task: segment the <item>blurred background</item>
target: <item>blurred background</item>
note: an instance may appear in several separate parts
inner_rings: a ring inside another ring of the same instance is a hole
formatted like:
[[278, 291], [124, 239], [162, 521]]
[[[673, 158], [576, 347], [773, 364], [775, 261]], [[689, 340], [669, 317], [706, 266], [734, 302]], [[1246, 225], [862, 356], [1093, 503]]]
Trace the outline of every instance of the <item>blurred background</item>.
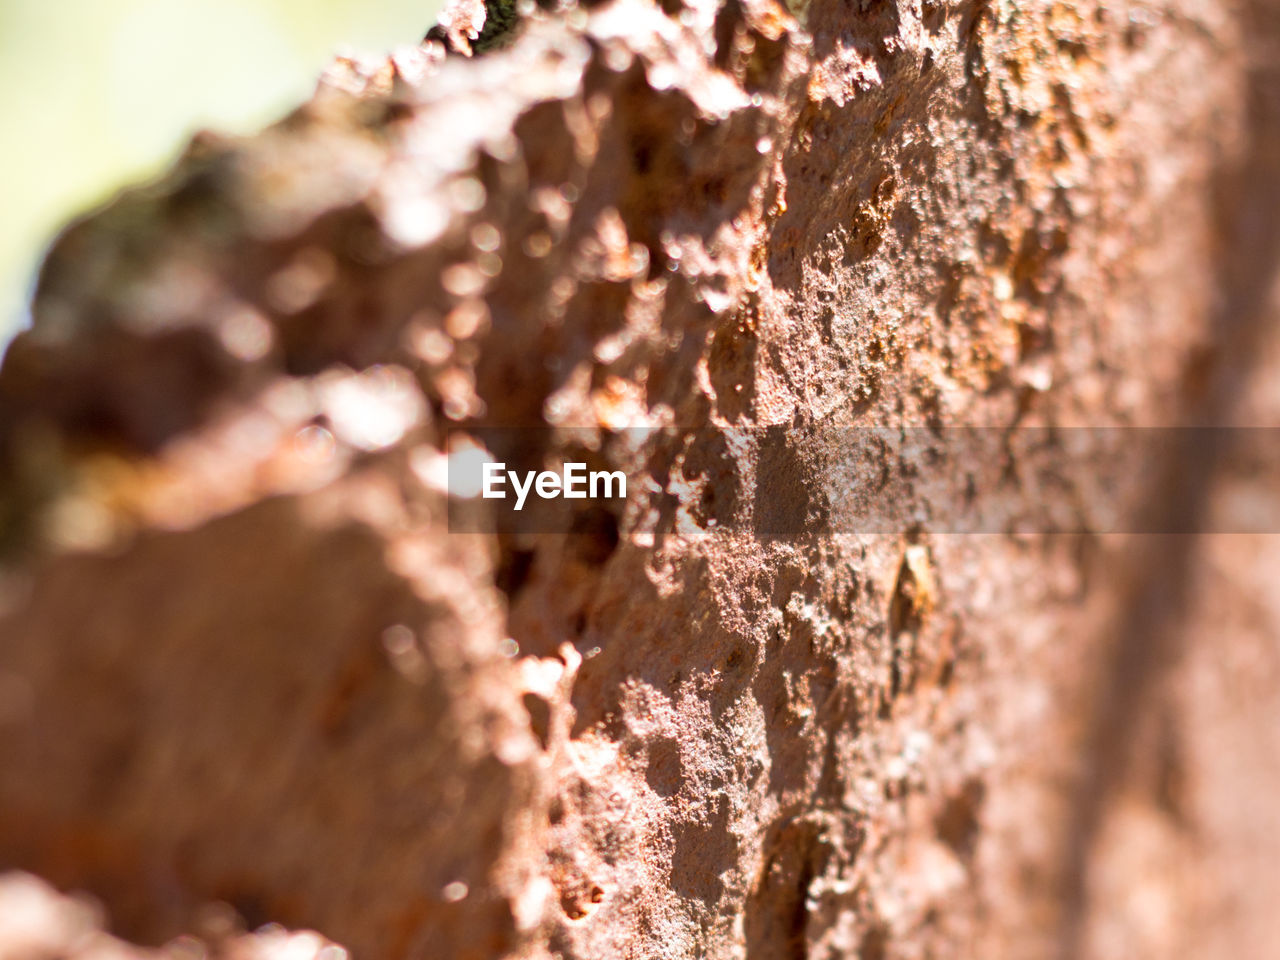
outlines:
[[108, 199], [120, 187], [161, 170], [193, 132], [204, 127], [247, 133], [279, 116], [308, 95], [321, 68], [336, 51], [380, 53], [417, 41], [434, 21], [438, 0], [0, 0], [0, 197], [0, 343], [6, 342], [25, 321], [33, 273], [45, 248], [67, 219]]

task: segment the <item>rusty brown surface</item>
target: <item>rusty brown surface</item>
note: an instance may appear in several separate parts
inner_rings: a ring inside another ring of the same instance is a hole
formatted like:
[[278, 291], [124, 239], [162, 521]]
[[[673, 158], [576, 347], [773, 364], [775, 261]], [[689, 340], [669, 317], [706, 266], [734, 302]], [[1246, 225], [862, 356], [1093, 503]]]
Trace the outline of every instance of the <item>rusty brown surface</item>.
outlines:
[[[831, 479], [841, 427], [1150, 425], [1275, 415], [1265, 386], [1273, 268], [1274, 83], [1258, 44], [1280, 33], [1253, 9], [1222, 3], [812, 1], [791, 13], [766, 0], [655, 6], [618, 1], [534, 18], [511, 46], [470, 60], [429, 45], [375, 67], [336, 63], [309, 104], [256, 138], [200, 138], [172, 173], [68, 228], [44, 266], [33, 327], [10, 348], [0, 375], [5, 572], [0, 654], [0, 863], [101, 898], [120, 936], [155, 945], [189, 933], [209, 902], [227, 903], [248, 923], [316, 929], [361, 957], [995, 957], [1268, 956], [1278, 940], [1268, 892], [1275, 753], [1275, 641], [1270, 539], [1080, 535], [833, 532], [823, 524], [850, 494]], [[584, 512], [571, 534], [450, 534], [442, 478], [449, 434], [484, 425], [539, 427], [520, 454], [549, 462], [569, 452], [644, 473], [623, 510]], [[773, 429], [782, 442], [764, 456], [734, 443], [735, 431]], [[1206, 517], [1230, 494], [1209, 474], [1192, 491]], [[753, 498], [758, 470], [790, 478], [785, 496]], [[635, 446], [624, 427], [668, 427]]]
[[196, 922], [201, 935], [184, 934], [160, 948], [144, 948], [122, 941], [104, 931], [100, 906], [89, 898], [64, 896], [32, 875], [13, 872], [0, 875], [0, 956], [7, 960], [192, 960], [347, 960], [348, 952], [312, 931], [289, 932], [270, 923], [251, 935], [239, 927], [239, 918], [227, 909], [214, 906], [206, 909]]

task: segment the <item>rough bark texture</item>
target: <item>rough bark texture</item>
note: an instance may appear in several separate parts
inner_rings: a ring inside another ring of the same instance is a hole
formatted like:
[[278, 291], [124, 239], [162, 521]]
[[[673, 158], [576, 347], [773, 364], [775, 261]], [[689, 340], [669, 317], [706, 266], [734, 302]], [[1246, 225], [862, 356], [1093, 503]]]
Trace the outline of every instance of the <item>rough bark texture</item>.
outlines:
[[[967, 424], [998, 427], [1276, 420], [1280, 399], [1247, 371], [1280, 366], [1270, 329], [1278, 153], [1274, 78], [1252, 44], [1278, 37], [1269, 8], [1183, 0], [1124, 3], [981, 0], [814, 0], [790, 13], [768, 1], [613, 3], [534, 18], [512, 45], [471, 60], [428, 47], [374, 67], [338, 63], [308, 105], [255, 139], [200, 138], [171, 174], [69, 228], [45, 264], [32, 329], [11, 346], [0, 375], [5, 567], [0, 643], [0, 862], [102, 899], [117, 935], [151, 945], [193, 932], [209, 902], [228, 902], [246, 923], [315, 928], [361, 957], [776, 958], [1270, 956], [1275, 948], [1277, 689], [1273, 538], [1084, 536], [833, 533], [823, 521], [842, 510], [840, 427]], [[442, 468], [457, 432], [484, 425], [536, 426], [515, 454], [551, 462], [567, 453], [645, 473], [623, 512], [584, 511], [569, 534], [449, 534]], [[1175, 486], [1201, 516], [1233, 493], [1205, 470]], [[0, 949], [0, 957], [80, 956], [71, 947]], [[745, 429], [781, 438], [772, 448], [736, 443]], [[636, 445], [629, 426], [669, 427]]]

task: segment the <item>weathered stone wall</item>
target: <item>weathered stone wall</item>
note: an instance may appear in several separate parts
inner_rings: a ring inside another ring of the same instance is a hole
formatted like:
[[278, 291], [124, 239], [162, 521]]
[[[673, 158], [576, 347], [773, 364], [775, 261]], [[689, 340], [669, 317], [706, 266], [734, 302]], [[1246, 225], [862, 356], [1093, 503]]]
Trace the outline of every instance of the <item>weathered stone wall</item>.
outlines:
[[[766, 0], [662, 5], [617, 1], [535, 18], [512, 45], [471, 60], [429, 46], [374, 67], [340, 62], [300, 111], [252, 140], [200, 137], [173, 172], [68, 229], [45, 264], [32, 329], [11, 346], [0, 374], [6, 572], [0, 638], [0, 862], [102, 898], [119, 936], [149, 944], [194, 932], [209, 901], [227, 902], [248, 922], [315, 928], [363, 957], [1010, 957], [1171, 955], [1199, 936], [1197, 956], [1246, 956], [1270, 931], [1254, 834], [1271, 821], [1256, 798], [1277, 780], [1242, 711], [1272, 704], [1276, 684], [1260, 678], [1251, 707], [1230, 675], [1195, 666], [1239, 603], [1215, 578], [1262, 597], [1270, 541], [1071, 535], [838, 530], [843, 427], [1158, 425], [1232, 413], [1226, 395], [1265, 322], [1276, 243], [1254, 214], [1273, 209], [1271, 82], [1253, 46], [1276, 32], [1232, 3], [814, 0], [792, 14]], [[567, 533], [450, 534], [443, 464], [461, 430], [527, 425], [517, 456], [641, 468], [625, 510], [584, 509]], [[1258, 661], [1274, 656], [1271, 610], [1240, 623]], [[1070, 486], [1058, 492], [1088, 526], [1092, 504]], [[781, 437], [774, 447], [737, 443], [745, 434]]]

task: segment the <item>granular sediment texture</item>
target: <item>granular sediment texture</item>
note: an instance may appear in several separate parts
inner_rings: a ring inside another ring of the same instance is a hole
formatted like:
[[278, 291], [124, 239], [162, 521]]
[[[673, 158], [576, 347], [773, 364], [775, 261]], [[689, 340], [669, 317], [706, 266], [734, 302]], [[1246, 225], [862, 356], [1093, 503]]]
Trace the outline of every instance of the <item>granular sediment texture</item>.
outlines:
[[[11, 346], [0, 371], [0, 488], [6, 567], [0, 648], [0, 864], [100, 898], [119, 937], [155, 946], [195, 932], [210, 903], [228, 903], [244, 924], [316, 929], [360, 958], [1051, 958], [1064, 942], [1095, 958], [1164, 955], [1255, 957], [1271, 930], [1253, 834], [1275, 818], [1253, 809], [1280, 777], [1244, 710], [1275, 710], [1276, 682], [1236, 695], [1274, 647], [1266, 580], [1221, 572], [1266, 563], [1266, 540], [1172, 538], [1153, 556], [1139, 537], [1021, 533], [958, 536], [910, 523], [898, 533], [831, 532], [852, 491], [842, 478], [897, 470], [888, 455], [847, 463], [843, 428], [970, 424], [1010, 430], [1009, 483], [1021, 483], [1015, 427], [1182, 424], [1233, 368], [1223, 323], [1265, 328], [1276, 243], [1248, 212], [1275, 208], [1273, 81], [1252, 45], [1280, 33], [1249, 8], [1216, 1], [813, 0], [791, 11], [768, 0], [618, 1], [530, 17], [510, 43], [473, 58], [433, 41], [380, 64], [335, 63], [308, 104], [255, 138], [199, 137], [170, 174], [68, 227], [44, 264], [32, 327]], [[585, 503], [560, 533], [450, 534], [445, 464], [483, 426], [528, 427], [495, 456], [551, 464], [566, 456], [640, 476], [624, 508]], [[1244, 637], [1236, 666], [1196, 670], [1224, 623]], [[1151, 593], [1145, 570], [1190, 613], [1134, 620]], [[1068, 484], [1054, 493], [1088, 525], [1091, 504]], [[479, 14], [474, 3], [448, 21], [460, 38]], [[1261, 390], [1250, 415], [1274, 413]]]

